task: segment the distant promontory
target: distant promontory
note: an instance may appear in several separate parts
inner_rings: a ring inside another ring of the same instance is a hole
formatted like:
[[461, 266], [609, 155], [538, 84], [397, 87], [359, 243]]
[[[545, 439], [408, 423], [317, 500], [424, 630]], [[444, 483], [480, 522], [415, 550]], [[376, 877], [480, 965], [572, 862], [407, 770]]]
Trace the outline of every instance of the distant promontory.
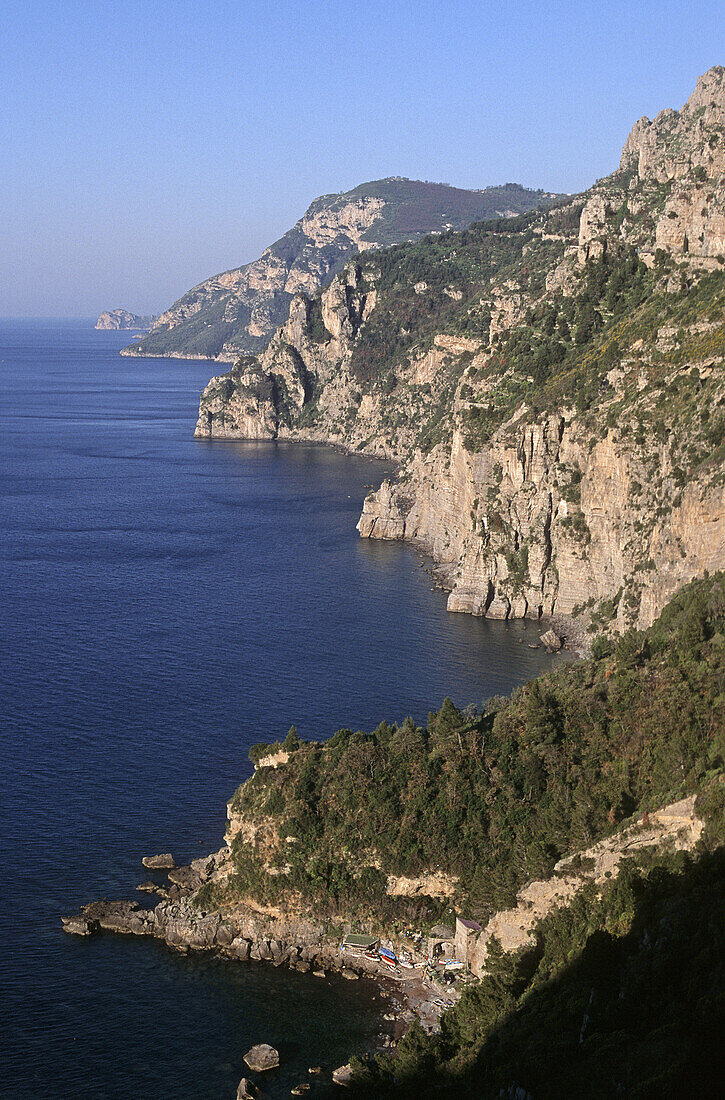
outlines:
[[125, 330], [148, 331], [156, 319], [156, 315], [138, 315], [124, 309], [116, 309], [102, 312], [97, 319], [95, 326], [96, 330]]

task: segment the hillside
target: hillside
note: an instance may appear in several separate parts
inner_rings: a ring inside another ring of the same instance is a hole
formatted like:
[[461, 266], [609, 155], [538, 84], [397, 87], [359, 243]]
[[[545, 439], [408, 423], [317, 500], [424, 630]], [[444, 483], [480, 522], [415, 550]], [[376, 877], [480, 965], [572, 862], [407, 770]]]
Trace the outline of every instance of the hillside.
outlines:
[[156, 320], [148, 338], [125, 349], [125, 354], [206, 357], [233, 361], [241, 354], [260, 351], [287, 315], [294, 293], [314, 294], [332, 278], [354, 254], [408, 240], [416, 240], [425, 234], [461, 228], [480, 218], [509, 217], [551, 202], [556, 196], [511, 184], [470, 191], [434, 183], [391, 178], [363, 184], [350, 191], [317, 198], [296, 225], [252, 263], [214, 276], [188, 291]]
[[103, 930], [156, 938], [183, 952], [209, 950], [238, 962], [265, 960], [309, 972], [375, 973], [375, 961], [339, 952], [340, 938], [351, 928], [411, 949], [417, 935], [440, 937], [434, 926], [458, 914], [481, 922], [466, 950], [471, 968], [432, 1035], [414, 1022], [394, 1051], [354, 1063], [350, 1095], [535, 1100], [564, 1096], [661, 1098], [716, 1094], [723, 1071], [725, 888], [725, 572], [683, 588], [649, 630], [597, 641], [592, 658], [543, 675], [505, 699], [463, 713], [449, 700], [422, 725], [383, 723], [370, 734], [342, 730], [326, 743], [301, 741], [292, 729], [283, 743], [254, 746], [255, 774], [238, 789], [228, 807], [227, 847], [169, 872], [170, 887], [146, 883], [162, 898], [152, 909], [130, 901], [94, 901], [63, 921], [66, 932], [86, 937]]
[[635, 123], [617, 170], [585, 193], [558, 206], [356, 256], [319, 296], [294, 295], [288, 319], [259, 356], [246, 356], [203, 391], [196, 433], [198, 438], [299, 439], [326, 442], [400, 461], [400, 476], [367, 497], [358, 529], [365, 538], [406, 538], [433, 555], [450, 590], [448, 609], [495, 617], [553, 617], [569, 636], [586, 637], [606, 625], [619, 632], [650, 624], [683, 582], [725, 563], [725, 370], [725, 70], [717, 66], [702, 77], [684, 108]]
[[325, 743], [301, 742], [292, 730], [284, 743], [257, 745], [250, 754], [260, 766], [229, 803], [229, 839], [234, 873], [212, 900], [220, 906], [251, 895], [260, 904], [377, 920], [412, 919], [433, 904], [441, 915], [450, 904], [483, 920], [515, 903], [517, 890], [526, 882], [552, 874], [559, 859], [610, 834], [627, 817], [699, 791], [703, 783], [723, 768], [725, 701], [725, 575], [721, 573], [685, 588], [647, 632], [630, 631], [614, 645], [601, 639], [589, 661], [562, 666], [516, 691], [509, 700], [492, 699], [481, 713], [461, 711], [448, 699], [422, 729], [409, 720], [392, 726], [384, 722], [370, 734], [343, 729]]
[[601, 639], [592, 658], [539, 677], [506, 700], [493, 700], [479, 713], [461, 714], [449, 700], [421, 729], [408, 720], [367, 734], [342, 730], [326, 743], [301, 742], [292, 730], [284, 743], [251, 750], [258, 768], [231, 800], [224, 867], [192, 899], [200, 920], [221, 922], [228, 938], [265, 918], [276, 933], [298, 936], [306, 920], [334, 929], [352, 927], [397, 938], [409, 928], [428, 928], [457, 911], [484, 925], [470, 961], [479, 981], [468, 984], [433, 1036], [413, 1025], [395, 1052], [358, 1065], [353, 1095], [500, 1097], [612, 1096], [679, 1097], [701, 1081], [714, 1085], [724, 1068], [719, 1030], [724, 1008], [722, 943], [725, 919], [725, 573], [684, 588], [647, 632], [629, 632], [615, 644]]

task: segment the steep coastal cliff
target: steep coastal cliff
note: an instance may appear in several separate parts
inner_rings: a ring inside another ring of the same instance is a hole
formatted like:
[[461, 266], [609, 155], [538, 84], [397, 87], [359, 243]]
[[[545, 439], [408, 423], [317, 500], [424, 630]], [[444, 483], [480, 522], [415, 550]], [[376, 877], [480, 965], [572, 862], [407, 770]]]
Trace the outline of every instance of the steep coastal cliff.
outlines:
[[509, 217], [555, 201], [556, 196], [510, 184], [471, 192], [441, 184], [392, 178], [361, 184], [352, 191], [318, 197], [294, 227], [253, 262], [206, 280], [186, 293], [157, 319], [148, 338], [125, 349], [125, 354], [218, 358], [232, 362], [241, 354], [261, 351], [286, 317], [294, 294], [302, 292], [312, 296], [334, 276], [352, 255], [407, 240], [418, 240], [423, 234], [461, 228], [484, 217]]
[[433, 556], [449, 589], [448, 609], [495, 617], [566, 617], [570, 633], [648, 625], [682, 583], [725, 562], [725, 370], [725, 71], [718, 67], [704, 74], [684, 108], [639, 121], [626, 141], [619, 169], [580, 197], [552, 209], [355, 257], [319, 296], [295, 295], [288, 318], [259, 357], [245, 357], [228, 373], [212, 380], [202, 395], [196, 433], [198, 438], [305, 439], [398, 460], [402, 472], [366, 499], [358, 529], [363, 537], [411, 540]]

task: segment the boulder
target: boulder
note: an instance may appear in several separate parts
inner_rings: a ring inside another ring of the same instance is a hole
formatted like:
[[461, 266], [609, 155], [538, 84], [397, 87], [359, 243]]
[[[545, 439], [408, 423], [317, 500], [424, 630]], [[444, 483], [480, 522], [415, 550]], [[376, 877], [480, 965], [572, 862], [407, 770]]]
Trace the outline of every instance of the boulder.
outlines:
[[563, 647], [563, 641], [553, 629], [550, 629], [540, 636], [540, 641], [549, 652], [557, 652]]
[[149, 869], [160, 870], [167, 870], [175, 868], [175, 861], [171, 853], [164, 853], [156, 855], [143, 857], [142, 864]]
[[240, 1080], [237, 1092], [237, 1100], [256, 1100], [259, 1096], [259, 1090], [245, 1077]]
[[246, 939], [242, 937], [236, 937], [232, 942], [229, 948], [229, 951], [234, 954], [235, 957], [243, 960], [249, 959], [250, 951], [250, 942]]
[[358, 980], [359, 976], [356, 971], [346, 967], [342, 971], [342, 977], [348, 980]]
[[62, 918], [62, 923], [63, 931], [67, 933], [82, 936], [88, 936], [94, 934], [99, 928], [98, 922], [79, 915], [70, 917]]
[[299, 1096], [304, 1094], [310, 1091], [311, 1087], [310, 1082], [304, 1082], [292, 1088], [290, 1095], [295, 1096]]
[[269, 1044], [257, 1044], [248, 1051], [244, 1057], [244, 1061], [250, 1069], [256, 1072], [260, 1072], [276, 1068], [279, 1064], [279, 1052]]
[[335, 1084], [346, 1087], [349, 1086], [352, 1080], [352, 1067], [350, 1063], [348, 1063], [335, 1069], [332, 1074], [332, 1079]]
[[150, 893], [156, 893], [157, 887], [155, 883], [149, 880], [138, 884], [136, 888], [139, 892]]
[[221, 924], [216, 933], [216, 941], [219, 946], [226, 947], [230, 946], [234, 939], [234, 933], [227, 925]]

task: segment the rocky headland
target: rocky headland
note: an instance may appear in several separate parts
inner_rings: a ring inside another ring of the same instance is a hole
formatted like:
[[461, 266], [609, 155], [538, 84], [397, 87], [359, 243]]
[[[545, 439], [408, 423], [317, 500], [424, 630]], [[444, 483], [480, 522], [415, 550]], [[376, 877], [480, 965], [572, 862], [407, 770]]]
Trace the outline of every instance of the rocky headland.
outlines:
[[[62, 921], [65, 932], [83, 937], [104, 931], [159, 939], [180, 952], [210, 951], [237, 963], [267, 962], [324, 977], [376, 980], [392, 997], [379, 1057], [344, 1071], [348, 1088], [394, 1087], [401, 1074], [440, 1073], [443, 1085], [465, 1069], [476, 1088], [476, 1054], [481, 1041], [516, 1023], [538, 997], [555, 997], [559, 981], [572, 983], [571, 999], [550, 1003], [535, 1023], [574, 1043], [571, 1021], [562, 1031], [556, 1020], [572, 1011], [580, 1022], [585, 1004], [587, 1027], [608, 1042], [602, 1004], [627, 999], [636, 1014], [646, 1001], [644, 1044], [656, 1043], [662, 1020], [680, 1002], [660, 995], [660, 984], [697, 979], [705, 1000], [721, 997], [717, 967], [709, 957], [725, 912], [725, 808], [723, 684], [725, 653], [725, 573], [687, 585], [646, 632], [629, 631], [618, 641], [602, 637], [588, 660], [562, 665], [503, 699], [463, 713], [448, 699], [424, 726], [382, 724], [369, 734], [343, 729], [325, 742], [302, 741], [292, 728], [284, 742], [252, 746], [254, 770], [228, 803], [225, 846], [183, 867], [168, 852], [142, 861], [167, 880], [138, 886], [143, 895], [153, 889], [159, 901], [93, 901]], [[590, 1078], [598, 1069], [576, 1045], [558, 1065], [583, 1055]], [[692, 1025], [681, 1023], [675, 1045], [692, 1034]], [[519, 1037], [514, 1057], [523, 1060], [529, 1046]], [[621, 1081], [635, 1064], [630, 1058], [616, 1071]], [[595, 963], [568, 965], [582, 954]], [[401, 1060], [386, 1061], [393, 1047]]]
[[684, 108], [635, 123], [616, 172], [558, 208], [355, 257], [321, 294], [295, 293], [286, 320], [260, 354], [241, 358], [231, 371], [211, 380], [201, 398], [197, 438], [310, 440], [397, 460], [401, 473], [367, 497], [358, 526], [362, 537], [409, 540], [434, 557], [449, 594], [448, 609], [499, 618], [547, 618], [580, 642], [604, 627], [618, 632], [650, 624], [680, 585], [725, 561], [724, 401], [725, 295], [725, 75], [719, 66], [704, 74]]
[[233, 362], [241, 355], [261, 351], [287, 316], [295, 294], [314, 295], [336, 275], [352, 255], [430, 234], [461, 228], [480, 218], [507, 218], [554, 201], [558, 196], [510, 184], [470, 191], [444, 185], [393, 177], [363, 184], [350, 191], [317, 197], [296, 225], [253, 262], [208, 278], [186, 293], [156, 319], [149, 337], [124, 349], [123, 354], [192, 358], [213, 358]]
[[134, 330], [138, 332], [144, 332], [150, 330], [156, 320], [156, 315], [138, 315], [124, 309], [117, 309], [109, 311], [105, 311], [100, 314], [94, 327], [99, 330]]

